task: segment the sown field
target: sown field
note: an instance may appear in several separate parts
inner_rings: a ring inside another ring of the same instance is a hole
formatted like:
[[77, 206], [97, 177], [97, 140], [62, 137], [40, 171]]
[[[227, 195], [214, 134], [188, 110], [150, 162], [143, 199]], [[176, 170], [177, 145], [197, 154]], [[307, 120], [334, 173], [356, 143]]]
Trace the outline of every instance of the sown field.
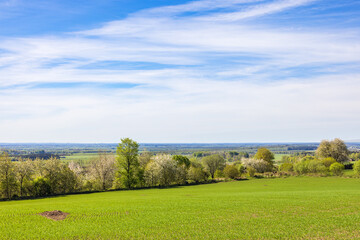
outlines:
[[87, 163], [93, 159], [98, 157], [99, 154], [97, 153], [76, 153], [69, 156], [66, 156], [62, 158], [60, 159], [67, 162], [75, 161], [74, 162], [82, 163], [86, 164]]
[[[284, 179], [262, 179], [173, 188], [110, 192], [76, 195], [34, 200], [0, 202], [0, 238], [5, 239], [144, 239], [330, 239], [360, 239], [360, 179], [340, 178], [331, 177], [323, 178], [301, 177], [293, 177]], [[43, 211], [60, 210], [70, 214], [64, 221], [53, 221], [37, 214]]]

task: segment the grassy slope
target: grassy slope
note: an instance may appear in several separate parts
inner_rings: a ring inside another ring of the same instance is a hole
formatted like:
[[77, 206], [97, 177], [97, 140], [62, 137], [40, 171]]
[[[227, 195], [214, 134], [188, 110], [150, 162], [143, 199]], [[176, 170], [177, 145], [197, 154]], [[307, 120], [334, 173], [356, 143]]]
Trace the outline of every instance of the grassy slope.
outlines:
[[[291, 239], [298, 238], [309, 239], [313, 238], [330, 239], [360, 239], [360, 179], [295, 177], [284, 179], [264, 179], [175, 188], [112, 192], [68, 196], [35, 200], [0, 202], [0, 238], [8, 238], [15, 239], [28, 238], [32, 239], [41, 238], [61, 239], [82, 238], [108, 238], [185, 239], [265, 239]], [[47, 210], [60, 210], [71, 213], [65, 221], [55, 222], [35, 214]]]

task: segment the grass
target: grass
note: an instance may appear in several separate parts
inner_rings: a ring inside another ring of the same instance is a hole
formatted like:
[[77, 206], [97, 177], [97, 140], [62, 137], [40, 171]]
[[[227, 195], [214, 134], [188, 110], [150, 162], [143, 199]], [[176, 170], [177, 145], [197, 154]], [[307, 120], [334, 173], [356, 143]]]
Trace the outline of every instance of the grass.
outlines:
[[70, 155], [60, 159], [63, 161], [68, 162], [72, 161], [80, 163], [86, 163], [93, 159], [98, 157], [99, 154], [97, 153], [77, 153]]
[[[331, 177], [322, 178], [302, 177], [292, 177], [279, 179], [260, 179], [164, 189], [156, 189], [110, 192], [65, 196], [53, 198], [20, 201], [0, 202], [0, 238], [5, 239], [360, 239], [360, 179]], [[67, 219], [58, 222], [44, 218], [36, 213], [52, 210], [60, 210], [70, 213]]]
[[280, 153], [282, 154], [274, 154], [274, 160], [276, 163], [280, 163], [282, 161], [282, 157], [285, 156], [290, 155], [288, 154], [284, 154]]

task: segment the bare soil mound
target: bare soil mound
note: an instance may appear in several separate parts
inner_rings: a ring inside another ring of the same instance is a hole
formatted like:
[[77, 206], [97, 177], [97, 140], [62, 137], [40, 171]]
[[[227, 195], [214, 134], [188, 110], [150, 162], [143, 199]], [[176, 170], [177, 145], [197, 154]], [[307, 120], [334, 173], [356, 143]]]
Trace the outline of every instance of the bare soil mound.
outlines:
[[46, 211], [38, 214], [49, 219], [51, 219], [57, 221], [63, 220], [70, 214], [68, 213], [67, 213], [57, 210], [53, 211]]

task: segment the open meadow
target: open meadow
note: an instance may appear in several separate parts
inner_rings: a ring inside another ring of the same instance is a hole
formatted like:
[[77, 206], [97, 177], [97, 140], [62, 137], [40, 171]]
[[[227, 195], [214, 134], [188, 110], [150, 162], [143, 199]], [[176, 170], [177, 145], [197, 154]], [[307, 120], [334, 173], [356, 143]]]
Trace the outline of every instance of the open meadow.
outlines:
[[[0, 238], [5, 239], [142, 239], [281, 239], [360, 239], [360, 178], [351, 178], [329, 177], [324, 178], [306, 177], [290, 177], [271, 179], [255, 179], [203, 185], [158, 189], [120, 191], [62, 196], [50, 198], [31, 200], [0, 202]], [[65, 220], [55, 221], [38, 215], [39, 212], [60, 210], [69, 214]]]

